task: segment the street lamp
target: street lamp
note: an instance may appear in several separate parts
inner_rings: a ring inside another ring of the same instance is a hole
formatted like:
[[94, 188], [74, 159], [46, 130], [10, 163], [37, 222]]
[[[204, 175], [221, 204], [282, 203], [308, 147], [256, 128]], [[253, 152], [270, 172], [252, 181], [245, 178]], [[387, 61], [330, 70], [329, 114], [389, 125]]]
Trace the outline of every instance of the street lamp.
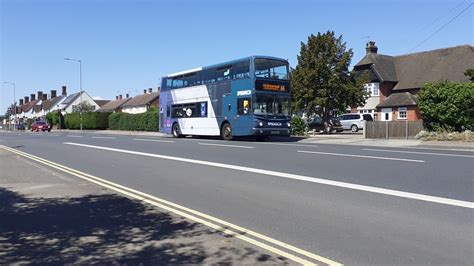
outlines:
[[82, 110], [82, 75], [82, 65], [81, 60], [69, 58], [64, 58], [64, 60], [78, 62], [79, 64], [80, 70], [79, 68], [80, 80], [80, 115], [80, 129], [82, 132], [83, 127]]
[[13, 129], [15, 132], [16, 128], [16, 100], [15, 102], [16, 96], [16, 84], [12, 82], [5, 82], [3, 83], [13, 85], [13, 91], [14, 89], [13, 98], [13, 106], [14, 112], [13, 110], [14, 114], [14, 127]]

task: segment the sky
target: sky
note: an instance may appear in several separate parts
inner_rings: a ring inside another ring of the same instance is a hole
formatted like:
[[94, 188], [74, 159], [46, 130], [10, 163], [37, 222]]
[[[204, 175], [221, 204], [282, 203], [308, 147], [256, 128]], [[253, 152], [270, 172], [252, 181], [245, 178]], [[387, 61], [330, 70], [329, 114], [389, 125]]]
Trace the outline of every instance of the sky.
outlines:
[[365, 45], [369, 39], [376, 42], [380, 54], [397, 55], [467, 44], [473, 45], [473, 11], [472, 0], [388, 0], [334, 1], [298, 0], [264, 0], [258, 1], [194, 0], [157, 1], [143, 0], [0, 0], [1, 33], [0, 37], [1, 67], [0, 114], [4, 114], [9, 105], [13, 104], [13, 86], [4, 82], [16, 83], [16, 100], [40, 91], [48, 93], [55, 88], [60, 95], [61, 86], [66, 84], [69, 94], [79, 91], [79, 64], [72, 61], [64, 61], [66, 57], [81, 60], [83, 89], [91, 96], [102, 99], [113, 99], [119, 94], [135, 96], [150, 87], [156, 90], [161, 81], [161, 77], [171, 73], [240, 58], [250, 55], [269, 55], [287, 59], [292, 67], [297, 66], [297, 57], [302, 42], [306, 42], [309, 35], [330, 30], [337, 35], [342, 35], [348, 49], [353, 49], [352, 65], [356, 64], [365, 54]]

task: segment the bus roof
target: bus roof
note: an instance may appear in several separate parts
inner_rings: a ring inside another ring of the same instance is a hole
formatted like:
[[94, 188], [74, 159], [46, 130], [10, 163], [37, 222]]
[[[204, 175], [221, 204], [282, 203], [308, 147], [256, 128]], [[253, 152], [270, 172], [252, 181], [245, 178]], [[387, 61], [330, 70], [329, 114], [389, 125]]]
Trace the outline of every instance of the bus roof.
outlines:
[[253, 59], [259, 58], [276, 60], [287, 61], [286, 59], [270, 56], [258, 55], [252, 55], [254, 56], [250, 56], [234, 60], [228, 61], [222, 63], [201, 67], [191, 69], [170, 74], [164, 77], [164, 78], [169, 77], [173, 77], [186, 74], [195, 72], [200, 71], [204, 69], [214, 68], [216, 67], [223, 66], [231, 64], [248, 59], [248, 60]]

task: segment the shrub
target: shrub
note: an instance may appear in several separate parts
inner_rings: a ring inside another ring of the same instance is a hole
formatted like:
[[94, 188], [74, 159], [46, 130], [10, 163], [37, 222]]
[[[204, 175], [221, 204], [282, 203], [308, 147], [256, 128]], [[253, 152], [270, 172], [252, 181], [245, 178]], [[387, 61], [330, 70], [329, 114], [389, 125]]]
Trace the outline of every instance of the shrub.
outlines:
[[305, 133], [306, 128], [306, 124], [305, 122], [302, 118], [298, 116], [293, 116], [291, 122], [292, 134], [294, 135], [303, 136]]
[[431, 131], [453, 131], [474, 130], [474, 83], [456, 83], [448, 81], [431, 84], [427, 84], [422, 87], [418, 95], [418, 103], [423, 119], [425, 127]]
[[57, 125], [59, 120], [59, 116], [58, 112], [49, 112], [45, 117], [46, 121], [50, 124], [48, 125], [54, 126], [52, 125]]
[[[83, 112], [82, 115], [82, 121], [83, 129], [107, 129], [108, 125], [109, 117], [110, 113], [104, 112]], [[79, 111], [74, 113], [66, 114], [64, 118], [65, 127], [69, 129], [79, 129], [81, 120]]]
[[158, 126], [158, 112], [155, 107], [154, 109], [150, 108], [147, 112], [138, 114], [120, 113], [115, 113], [109, 116], [109, 123], [110, 129], [115, 130], [120, 130], [143, 131], [158, 131], [159, 127]]

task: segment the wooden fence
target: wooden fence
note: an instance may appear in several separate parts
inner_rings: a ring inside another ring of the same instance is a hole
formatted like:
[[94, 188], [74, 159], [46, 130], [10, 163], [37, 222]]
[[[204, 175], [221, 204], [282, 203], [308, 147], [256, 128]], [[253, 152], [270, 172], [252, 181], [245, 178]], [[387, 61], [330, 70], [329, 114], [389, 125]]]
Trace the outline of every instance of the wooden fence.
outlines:
[[367, 121], [364, 128], [364, 138], [387, 139], [393, 138], [406, 139], [413, 138], [417, 134], [423, 130], [423, 121]]

